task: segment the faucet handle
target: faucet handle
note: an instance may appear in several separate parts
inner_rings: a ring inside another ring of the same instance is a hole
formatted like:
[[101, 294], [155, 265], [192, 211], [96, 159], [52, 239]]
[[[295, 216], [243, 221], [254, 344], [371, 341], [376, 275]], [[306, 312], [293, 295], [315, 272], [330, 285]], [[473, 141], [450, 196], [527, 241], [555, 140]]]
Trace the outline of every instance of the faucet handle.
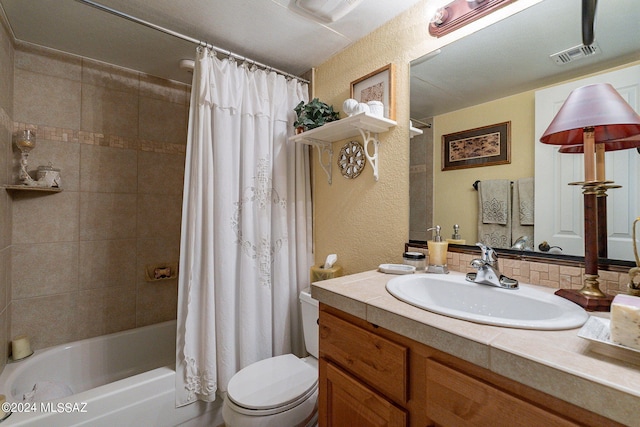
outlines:
[[497, 255], [494, 249], [488, 246], [487, 246], [480, 242], [477, 242], [476, 245], [480, 247], [482, 255], [482, 260], [492, 265], [497, 262]]

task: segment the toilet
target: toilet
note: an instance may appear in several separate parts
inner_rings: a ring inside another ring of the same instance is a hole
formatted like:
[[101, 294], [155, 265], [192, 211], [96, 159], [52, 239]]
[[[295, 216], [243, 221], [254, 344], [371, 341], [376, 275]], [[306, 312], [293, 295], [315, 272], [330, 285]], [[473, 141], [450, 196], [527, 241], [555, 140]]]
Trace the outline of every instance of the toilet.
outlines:
[[223, 405], [222, 414], [226, 427], [309, 427], [317, 425], [318, 371], [318, 301], [311, 298], [310, 287], [301, 292], [299, 297], [301, 308], [305, 346], [310, 356], [301, 359], [292, 354], [281, 355], [256, 362], [242, 369], [230, 379]]

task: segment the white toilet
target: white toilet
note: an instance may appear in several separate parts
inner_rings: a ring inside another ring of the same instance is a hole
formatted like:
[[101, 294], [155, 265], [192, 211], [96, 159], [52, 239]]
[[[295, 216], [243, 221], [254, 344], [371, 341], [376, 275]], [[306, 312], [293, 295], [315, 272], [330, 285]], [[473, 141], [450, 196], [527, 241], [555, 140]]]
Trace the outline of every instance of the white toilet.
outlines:
[[292, 354], [273, 357], [252, 364], [239, 371], [231, 378], [224, 401], [222, 413], [226, 427], [309, 427], [317, 425], [318, 370], [318, 301], [311, 298], [310, 287], [300, 293], [300, 298], [305, 345], [310, 356], [301, 359]]

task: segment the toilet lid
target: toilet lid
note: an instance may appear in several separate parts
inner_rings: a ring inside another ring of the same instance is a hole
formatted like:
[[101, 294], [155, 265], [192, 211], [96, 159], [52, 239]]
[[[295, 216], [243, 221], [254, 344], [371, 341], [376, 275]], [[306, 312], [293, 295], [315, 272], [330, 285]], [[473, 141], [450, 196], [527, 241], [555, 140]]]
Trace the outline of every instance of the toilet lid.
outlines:
[[281, 355], [254, 363], [244, 368], [233, 376], [228, 385], [227, 394], [230, 399], [238, 405], [248, 409], [262, 410], [276, 408], [289, 404], [305, 394], [316, 385], [318, 378], [318, 371], [292, 354]]

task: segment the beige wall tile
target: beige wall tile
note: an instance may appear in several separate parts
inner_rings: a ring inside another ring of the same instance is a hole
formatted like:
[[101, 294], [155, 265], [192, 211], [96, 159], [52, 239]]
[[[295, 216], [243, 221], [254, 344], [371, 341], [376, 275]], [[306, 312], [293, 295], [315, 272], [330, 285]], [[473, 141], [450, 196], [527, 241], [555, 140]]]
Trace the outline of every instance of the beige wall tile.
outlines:
[[137, 236], [141, 238], [157, 238], [161, 237], [168, 238], [179, 236], [181, 224], [182, 196], [174, 194], [138, 194], [138, 219]]
[[137, 189], [137, 152], [134, 150], [97, 146], [82, 144], [80, 148], [80, 190], [84, 192], [104, 192], [135, 193]]
[[12, 206], [11, 199], [8, 192], [4, 191], [0, 191], [0, 250], [3, 248], [11, 245], [12, 233]]
[[10, 308], [11, 324], [10, 338], [24, 333], [30, 337], [33, 350], [73, 341], [75, 336], [75, 329], [76, 293], [68, 293], [41, 297], [17, 300], [12, 301]]
[[62, 188], [66, 191], [79, 191], [80, 149], [80, 144], [71, 142], [63, 142], [39, 139], [37, 134], [37, 144], [35, 149], [29, 154], [29, 169], [34, 171], [32, 176], [37, 177], [37, 166], [50, 164], [55, 168], [60, 169], [62, 184]]
[[139, 89], [139, 73], [126, 69], [101, 62], [95, 61], [89, 59], [83, 58], [82, 63], [82, 83], [90, 85], [113, 89], [119, 91], [137, 93]]
[[13, 244], [76, 241], [78, 237], [79, 224], [78, 215], [79, 192], [65, 192], [41, 195], [22, 192], [14, 193], [12, 197], [13, 221]]
[[[61, 169], [64, 192], [40, 197], [17, 192], [12, 198], [0, 191], [0, 269], [15, 264], [16, 269], [0, 285], [0, 320], [4, 309], [6, 335], [28, 333], [37, 348], [176, 318], [177, 281], [144, 283], [144, 267], [146, 263], [178, 262], [184, 154], [173, 154], [185, 145], [189, 94], [189, 86], [138, 74], [124, 69], [35, 47], [21, 46], [16, 65], [16, 77], [10, 79], [10, 100], [5, 102], [4, 85], [0, 87], [0, 168], [8, 170], [0, 181], [14, 182], [18, 167], [19, 154], [12, 146], [13, 127], [17, 125], [37, 127], [38, 146], [30, 155], [30, 170], [50, 162]], [[8, 46], [0, 29], [0, 66], [9, 61], [13, 71], [13, 51], [1, 51]], [[14, 79], [15, 95], [21, 98], [14, 117], [13, 109]], [[143, 223], [141, 233], [137, 233], [138, 223]]]
[[8, 334], [9, 330], [7, 324], [8, 326], [8, 309], [3, 307], [0, 311], [0, 373], [4, 368], [9, 355], [9, 341]]
[[169, 238], [139, 238], [137, 241], [137, 269], [136, 278], [139, 284], [145, 283], [145, 269], [146, 265], [156, 265], [160, 263], [179, 263], [180, 241], [179, 234]]
[[79, 233], [81, 241], [111, 239], [127, 239], [135, 237], [136, 233], [136, 202], [137, 196], [133, 194], [111, 193], [88, 193], [80, 192], [80, 228]]
[[146, 97], [163, 100], [182, 105], [188, 106], [190, 94], [190, 86], [183, 83], [173, 81], [169, 81], [153, 76], [142, 74], [140, 76], [140, 95]]
[[32, 297], [72, 292], [78, 290], [78, 242], [64, 242], [62, 243], [21, 244], [12, 246], [12, 295], [14, 300]]
[[81, 131], [85, 131], [132, 137], [138, 137], [138, 96], [136, 92], [125, 91], [121, 91], [105, 87], [86, 84], [82, 84]]
[[138, 153], [138, 192], [146, 194], [182, 194], [183, 188], [184, 175], [185, 155], [181, 154], [171, 154], [148, 152], [142, 151]]
[[[10, 287], [10, 270], [11, 262], [10, 258], [11, 256], [12, 248], [8, 247], [0, 249], [0, 311], [4, 310], [10, 301], [10, 297], [8, 288]], [[2, 329], [2, 324], [0, 324], [0, 329]]]
[[169, 320], [175, 319], [177, 315], [177, 280], [162, 281], [138, 284], [137, 293], [137, 314], [136, 324], [138, 327]]
[[109, 320], [105, 324], [105, 333], [111, 333], [136, 327], [136, 313], [137, 309], [136, 288], [134, 285], [121, 288], [108, 288], [104, 290], [103, 309]]
[[30, 44], [18, 42], [15, 54], [15, 67], [21, 71], [29, 71], [59, 78], [77, 81], [81, 81], [82, 60], [76, 56], [64, 54], [60, 52]]
[[14, 98], [14, 121], [76, 129], [80, 127], [81, 82], [46, 75], [29, 71], [22, 70], [15, 75]]
[[186, 144], [187, 127], [186, 116], [187, 106], [158, 99], [140, 96], [139, 117], [139, 138], [144, 139], [181, 144]]
[[84, 290], [78, 293], [78, 304], [75, 319], [78, 326], [76, 339], [83, 339], [128, 329], [135, 327], [135, 314], [136, 308], [135, 287], [118, 287], [116, 288]]
[[0, 78], [0, 108], [6, 111], [9, 116], [13, 116], [14, 66], [14, 49], [11, 41], [12, 37], [9, 32], [4, 23], [0, 23], [0, 70], [2, 70], [2, 78]]
[[136, 282], [136, 254], [137, 244], [135, 239], [117, 240], [80, 241], [79, 284], [80, 289], [87, 289], [113, 287], [129, 287], [133, 289]]

